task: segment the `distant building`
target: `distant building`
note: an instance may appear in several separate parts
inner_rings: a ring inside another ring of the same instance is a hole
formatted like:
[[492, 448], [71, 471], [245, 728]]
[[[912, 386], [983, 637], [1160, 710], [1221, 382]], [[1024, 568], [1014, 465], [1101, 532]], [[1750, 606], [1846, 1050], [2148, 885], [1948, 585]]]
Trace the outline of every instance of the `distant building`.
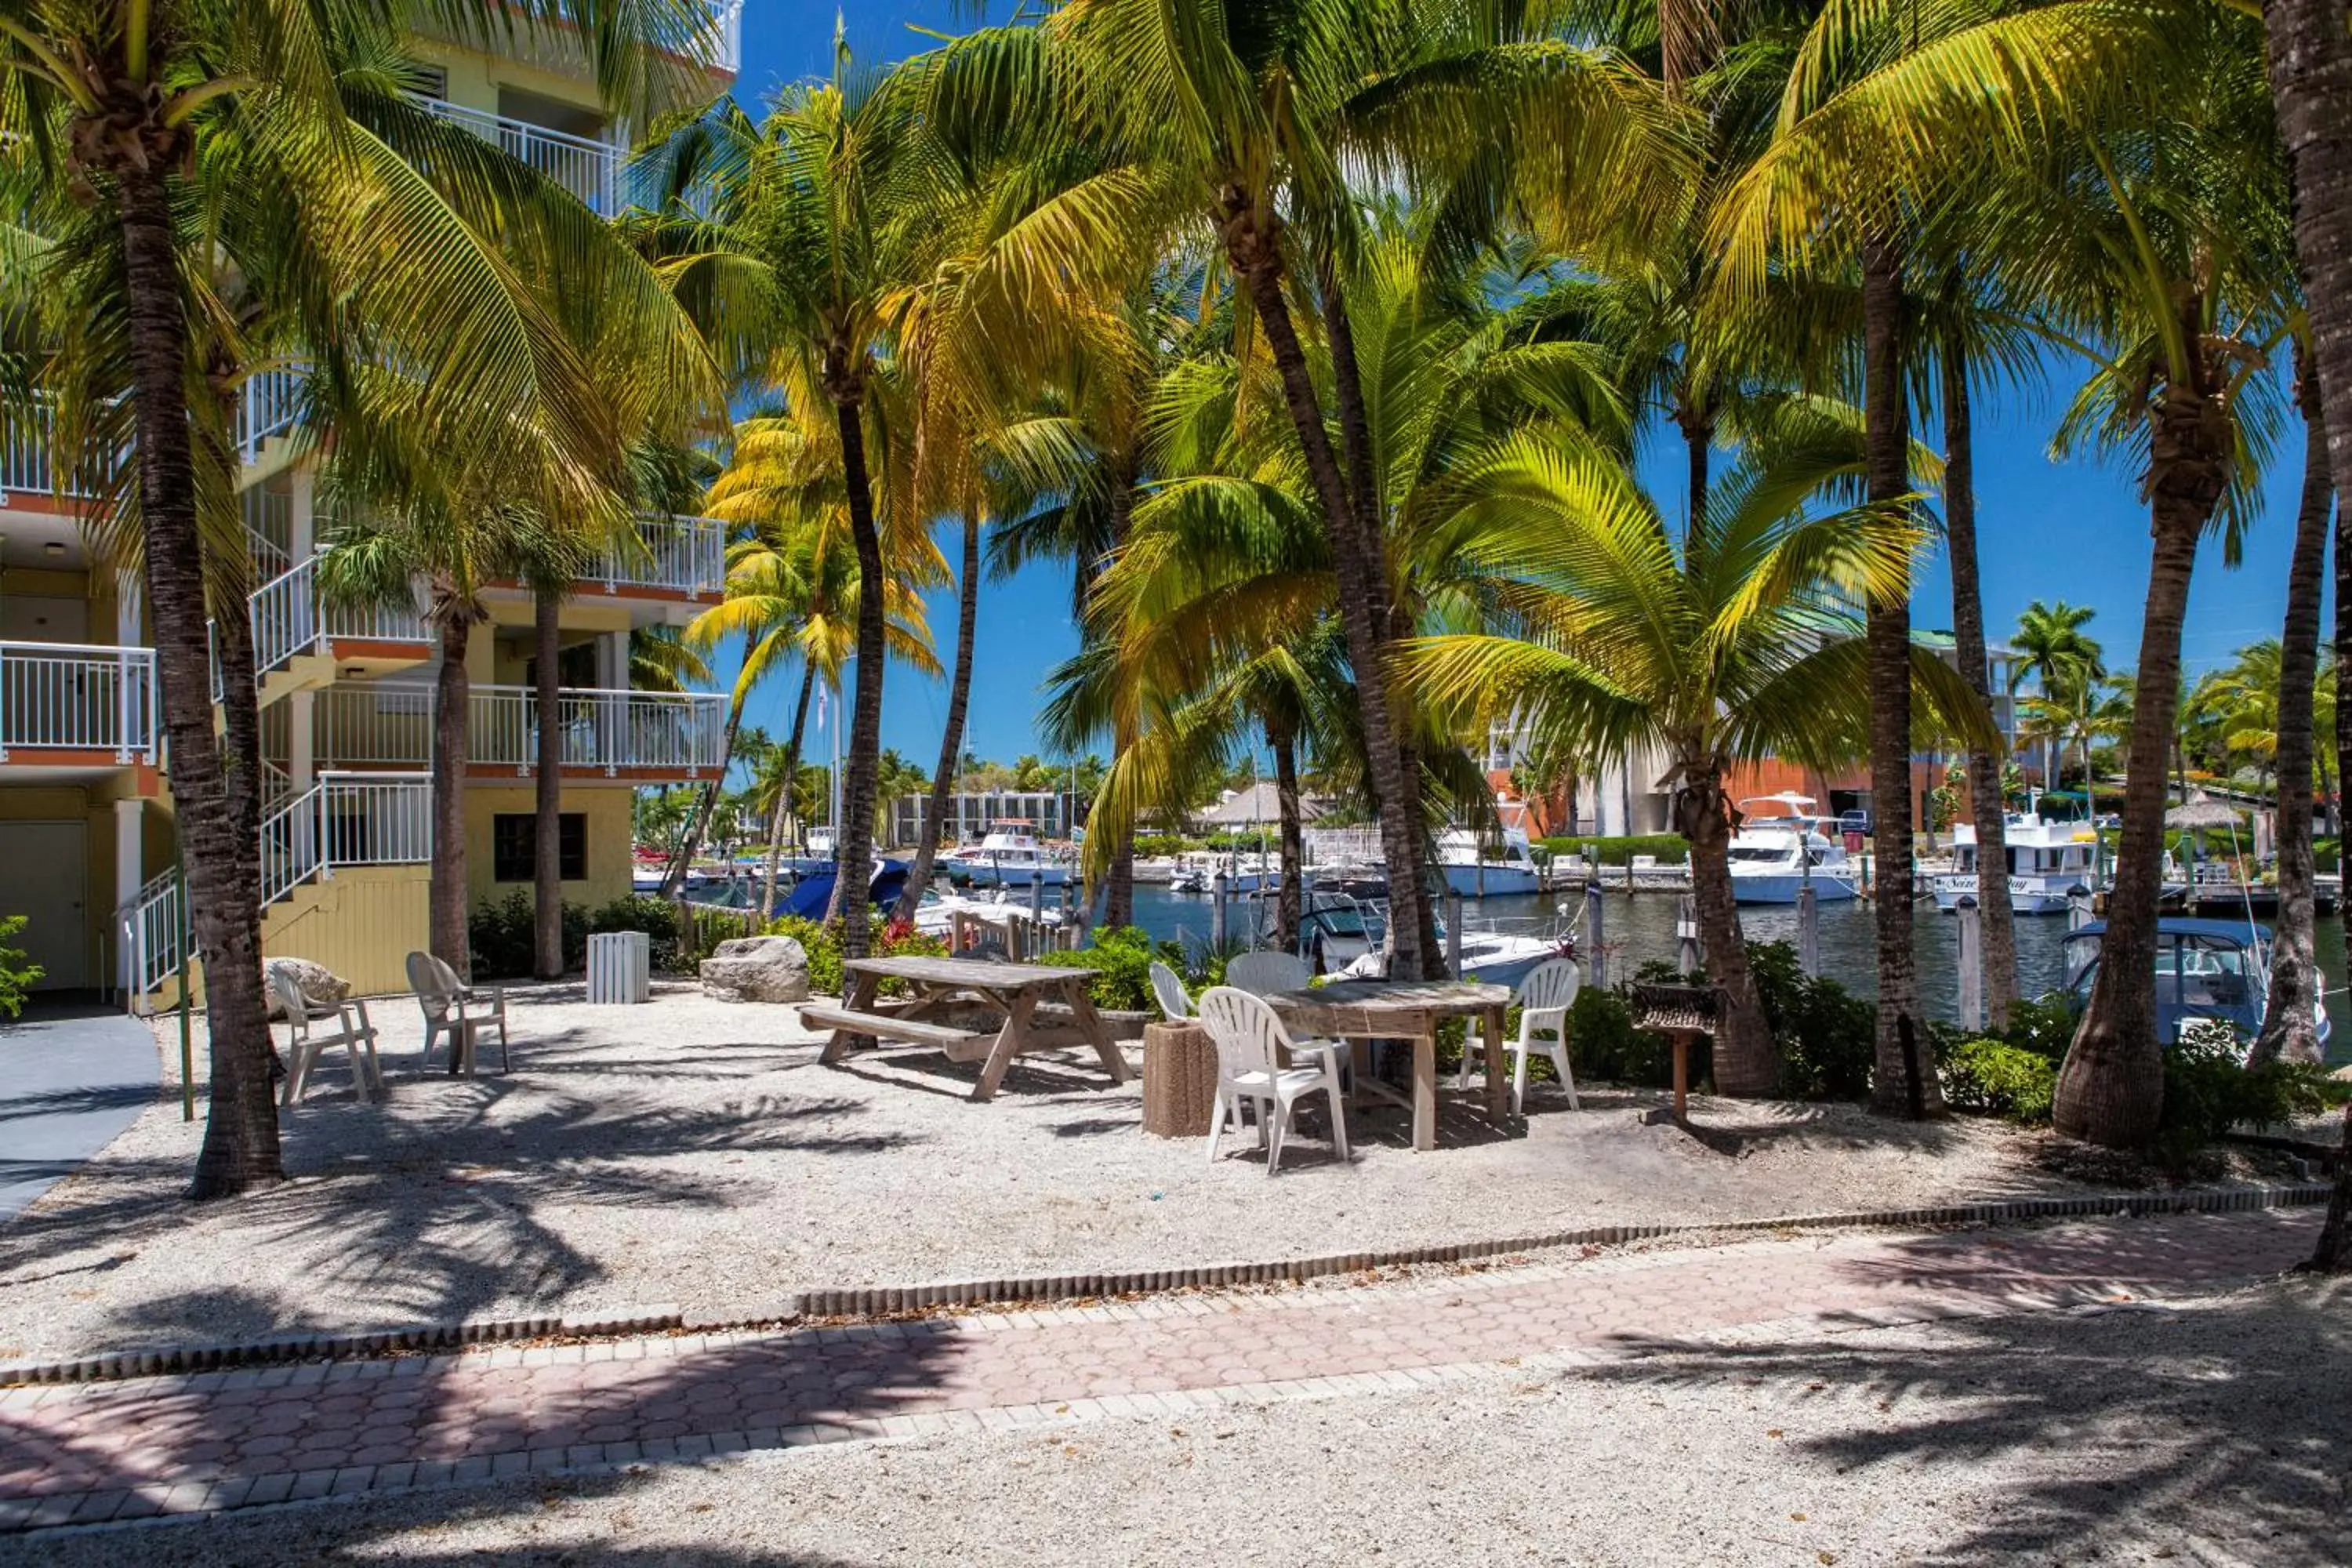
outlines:
[[[1082, 797], [1065, 791], [958, 793], [949, 796], [941, 839], [944, 843], [977, 843], [996, 822], [1026, 823], [1042, 839], [1067, 839], [1074, 826], [1083, 826], [1087, 805]], [[928, 791], [896, 798], [889, 813], [892, 843], [902, 847], [918, 843], [930, 805]]]

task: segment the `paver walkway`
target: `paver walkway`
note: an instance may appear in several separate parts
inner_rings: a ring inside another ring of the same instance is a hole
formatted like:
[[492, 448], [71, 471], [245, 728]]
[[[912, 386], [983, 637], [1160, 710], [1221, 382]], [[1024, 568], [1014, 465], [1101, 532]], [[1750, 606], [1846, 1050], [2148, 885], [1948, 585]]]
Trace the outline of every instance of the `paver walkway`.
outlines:
[[21, 1021], [0, 1020], [0, 1222], [9, 1218], [126, 1129], [156, 1097], [161, 1073], [154, 1039], [145, 1024], [111, 1010], [59, 1007], [35, 1000]]
[[2006, 1312], [2144, 1297], [2273, 1273], [2307, 1256], [2320, 1215], [2306, 1211], [2108, 1222], [1933, 1236], [1841, 1233], [1679, 1250], [1615, 1254], [1367, 1284], [1175, 1297], [1130, 1305], [971, 1314], [903, 1323], [775, 1332], [685, 1335], [0, 1391], [0, 1530], [239, 1507], [314, 1496], [709, 1455], [749, 1447], [1202, 1408], [1227, 1402], [1417, 1386], [1496, 1363], [1559, 1366], [1700, 1339], [1742, 1341], [1942, 1316]]

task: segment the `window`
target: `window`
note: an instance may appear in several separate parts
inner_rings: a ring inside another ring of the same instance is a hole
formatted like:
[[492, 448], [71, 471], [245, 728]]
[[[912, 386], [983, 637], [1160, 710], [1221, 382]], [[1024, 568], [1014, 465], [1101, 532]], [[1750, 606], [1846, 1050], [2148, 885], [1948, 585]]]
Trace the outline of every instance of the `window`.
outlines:
[[[500, 882], [529, 882], [534, 879], [537, 823], [535, 813], [503, 814], [494, 816], [493, 830], [494, 880]], [[586, 836], [584, 813], [561, 813], [559, 819], [560, 875], [563, 880], [584, 880]]]

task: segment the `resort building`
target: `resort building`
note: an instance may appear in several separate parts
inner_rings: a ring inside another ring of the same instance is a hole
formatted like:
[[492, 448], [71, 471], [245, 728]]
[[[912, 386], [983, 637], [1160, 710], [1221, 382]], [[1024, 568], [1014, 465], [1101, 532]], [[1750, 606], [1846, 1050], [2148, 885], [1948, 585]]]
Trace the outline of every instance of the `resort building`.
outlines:
[[[53, 463], [49, 408], [37, 398], [0, 408], [0, 913], [30, 917], [16, 943], [46, 969], [45, 988], [110, 992], [140, 1007], [171, 1000], [187, 940], [168, 759], [160, 745], [157, 672], [137, 579], [97, 562], [82, 525], [87, 495]], [[426, 946], [431, 741], [437, 637], [416, 608], [352, 608], [320, 595], [320, 458], [298, 428], [299, 372], [259, 376], [247, 387], [236, 436], [255, 588], [249, 603], [264, 744], [264, 951], [322, 962], [363, 992], [400, 988], [405, 952]], [[647, 516], [610, 546], [562, 608], [562, 860], [566, 900], [600, 903], [631, 890], [631, 790], [639, 785], [708, 778], [719, 763], [724, 696], [631, 690], [630, 637], [638, 627], [682, 624], [720, 594], [724, 529], [703, 518]], [[420, 95], [436, 109], [570, 187], [601, 215], [624, 205], [628, 129], [606, 120], [583, 57], [557, 35], [492, 54], [420, 37]], [[530, 882], [534, 851], [535, 641], [531, 596], [510, 582], [484, 595], [491, 620], [471, 638], [466, 858], [473, 903]], [[723, 43], [705, 66], [713, 93], [731, 83], [740, 54], [740, 0], [713, 0]]]

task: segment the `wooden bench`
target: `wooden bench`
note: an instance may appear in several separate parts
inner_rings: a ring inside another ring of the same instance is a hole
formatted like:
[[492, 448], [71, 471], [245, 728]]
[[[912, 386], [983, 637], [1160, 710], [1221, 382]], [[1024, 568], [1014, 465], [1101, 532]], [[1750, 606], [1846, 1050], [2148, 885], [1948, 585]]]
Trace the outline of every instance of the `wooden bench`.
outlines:
[[[812, 1005], [799, 1010], [803, 1026], [833, 1030], [818, 1059], [826, 1066], [841, 1063], [858, 1041], [874, 1041], [940, 1050], [955, 1062], [980, 1061], [983, 1066], [971, 1098], [981, 1102], [993, 1098], [1013, 1059], [1024, 1052], [1090, 1046], [1114, 1085], [1129, 1078], [1125, 1059], [1109, 1038], [1087, 993], [1095, 974], [1088, 969], [906, 955], [850, 960], [845, 963], [847, 993], [841, 1005]], [[922, 1021], [921, 1015], [950, 1008], [986, 1008], [1003, 1016], [1001, 1027], [983, 1034]], [[1042, 1004], [1067, 1007], [1069, 1022], [1039, 1026], [1032, 1018]], [[901, 1002], [884, 1001], [877, 995], [883, 984], [900, 981], [910, 995]]]
[[864, 1036], [937, 1049], [957, 1062], [984, 1059], [997, 1037], [992, 1033], [978, 1033], [929, 1023], [902, 1015], [858, 1012], [844, 1006], [803, 1005], [799, 1011], [803, 1028], [831, 1028], [836, 1036]]

